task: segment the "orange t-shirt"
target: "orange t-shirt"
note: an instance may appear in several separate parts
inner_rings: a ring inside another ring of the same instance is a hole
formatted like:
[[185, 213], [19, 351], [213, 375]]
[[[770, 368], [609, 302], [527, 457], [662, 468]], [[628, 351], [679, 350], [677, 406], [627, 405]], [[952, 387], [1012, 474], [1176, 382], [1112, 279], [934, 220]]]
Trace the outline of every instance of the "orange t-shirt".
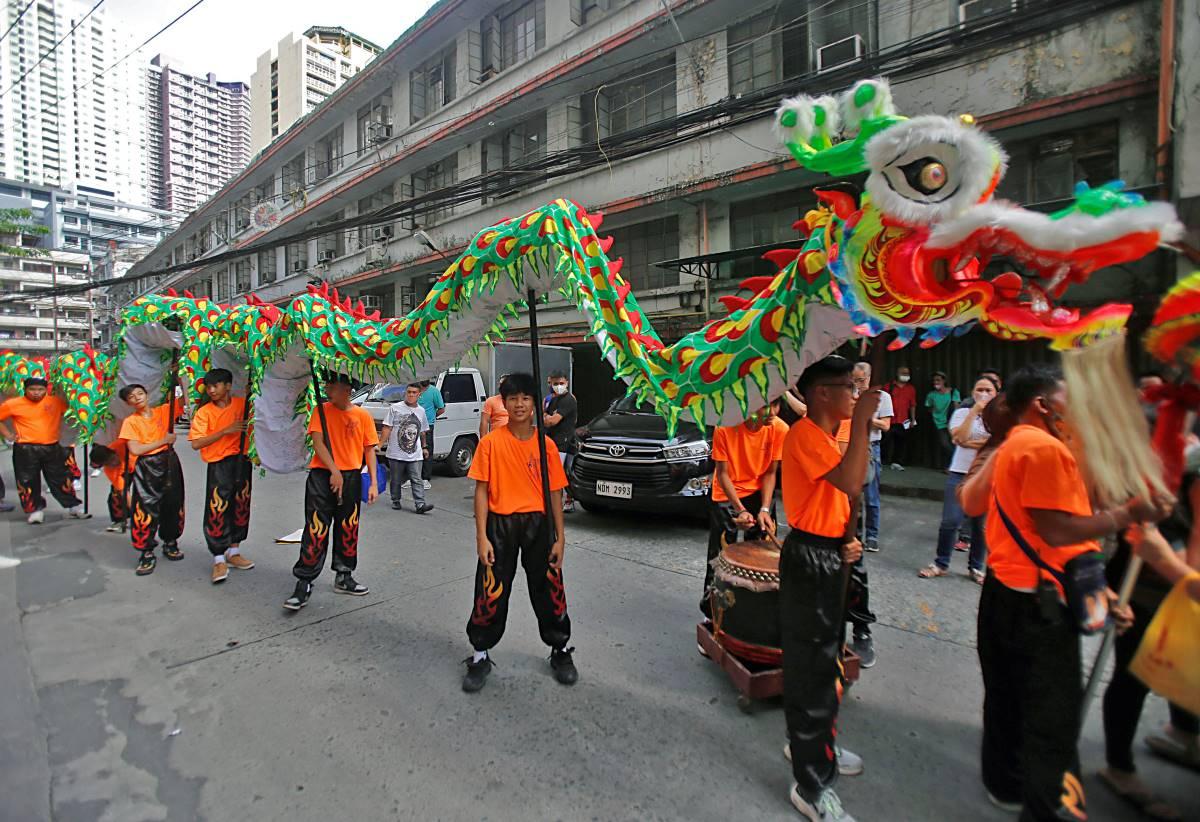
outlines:
[[996, 454], [992, 495], [985, 524], [989, 566], [999, 582], [1014, 590], [1033, 591], [1037, 587], [1039, 576], [1050, 577], [1035, 565], [1014, 541], [997, 511], [997, 501], [1026, 541], [1048, 565], [1059, 570], [1069, 561], [1080, 554], [1100, 549], [1095, 540], [1068, 546], [1051, 547], [1037, 534], [1028, 508], [1063, 511], [1078, 516], [1090, 516], [1093, 511], [1077, 461], [1065, 444], [1044, 430], [1028, 425], [1015, 426]]
[[66, 402], [59, 396], [48, 393], [41, 401], [34, 403], [23, 396], [13, 397], [0, 404], [0, 420], [12, 420], [18, 441], [24, 444], [37, 444], [41, 445], [58, 444], [62, 417], [67, 408]]
[[[767, 423], [754, 432], [744, 423], [735, 426], [719, 427], [714, 431], [711, 459], [726, 464], [730, 480], [739, 499], [761, 490], [761, 479], [782, 459], [784, 442], [789, 430], [787, 424], [775, 416]], [[712, 487], [712, 496], [715, 501], [729, 501], [714, 472]]]
[[[136, 412], [125, 418], [120, 429], [119, 438], [127, 441], [148, 444], [163, 438], [169, 433], [170, 411], [168, 404], [151, 407], [151, 415], [146, 417]], [[160, 453], [169, 449], [166, 444], [143, 456]], [[135, 465], [138, 457], [129, 451], [130, 470]]]
[[[488, 510], [501, 515], [545, 511], [541, 481], [539, 452], [536, 434], [525, 441], [518, 439], [506, 425], [484, 436], [476, 451], [468, 477], [488, 484]], [[568, 485], [557, 447], [550, 438], [546, 437], [548, 473], [551, 491], [561, 490]]]
[[850, 516], [850, 497], [822, 478], [840, 463], [842, 456], [835, 438], [806, 417], [792, 426], [785, 440], [781, 467], [783, 499], [788, 522], [791, 527], [811, 534], [836, 538], [844, 536]]
[[125, 478], [124, 474], [127, 452], [127, 445], [125, 441], [119, 439], [106, 446], [117, 455], [119, 461], [116, 466], [105, 465], [102, 470], [114, 488], [119, 492], [125, 489]]
[[[224, 409], [209, 401], [194, 412], [188, 437], [190, 441], [199, 439], [217, 432], [242, 419], [246, 404], [245, 398], [232, 396]], [[241, 444], [241, 433], [231, 433], [198, 450], [205, 463], [214, 463], [239, 453]]]
[[489, 418], [490, 424], [492, 429], [507, 425], [509, 418], [509, 413], [504, 405], [502, 397], [498, 394], [488, 398], [485, 402], [482, 409], [482, 413]]
[[851, 421], [848, 417], [840, 423], [835, 436], [836, 441], [840, 444], [848, 445], [850, 439]]
[[[364, 463], [364, 448], [378, 444], [379, 440], [373, 419], [367, 411], [357, 406], [352, 406], [344, 411], [329, 402], [323, 404], [329, 428], [329, 446], [338, 469], [344, 471], [360, 470]], [[318, 438], [322, 429], [319, 410], [313, 409], [307, 432]], [[314, 453], [309, 468], [327, 468]]]

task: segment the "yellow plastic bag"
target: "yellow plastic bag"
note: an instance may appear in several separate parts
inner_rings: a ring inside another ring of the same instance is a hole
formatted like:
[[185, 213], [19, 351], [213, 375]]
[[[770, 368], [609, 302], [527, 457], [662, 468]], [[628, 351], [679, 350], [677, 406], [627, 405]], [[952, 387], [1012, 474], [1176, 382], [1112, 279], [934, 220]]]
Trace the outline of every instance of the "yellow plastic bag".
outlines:
[[1129, 669], [1153, 691], [1193, 713], [1200, 713], [1200, 604], [1189, 597], [1185, 589], [1186, 584], [1200, 575], [1195, 573], [1177, 583], [1158, 609], [1146, 632]]

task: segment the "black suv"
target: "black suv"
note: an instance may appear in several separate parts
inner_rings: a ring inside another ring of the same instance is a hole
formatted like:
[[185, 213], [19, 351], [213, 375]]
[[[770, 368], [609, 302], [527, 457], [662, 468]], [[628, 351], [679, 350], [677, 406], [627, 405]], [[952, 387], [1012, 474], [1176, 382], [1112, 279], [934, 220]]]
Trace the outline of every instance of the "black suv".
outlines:
[[578, 431], [578, 452], [569, 471], [572, 495], [589, 511], [612, 509], [671, 512], [705, 517], [713, 467], [708, 439], [704, 430], [690, 423], [680, 422], [674, 438], [668, 438], [665, 421], [648, 407], [627, 396], [616, 401], [604, 412]]

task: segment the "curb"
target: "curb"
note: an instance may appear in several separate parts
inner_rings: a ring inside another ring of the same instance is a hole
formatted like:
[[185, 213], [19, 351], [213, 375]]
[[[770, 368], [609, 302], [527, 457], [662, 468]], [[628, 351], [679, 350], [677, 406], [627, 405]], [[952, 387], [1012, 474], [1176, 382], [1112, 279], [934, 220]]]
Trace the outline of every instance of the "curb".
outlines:
[[910, 486], [881, 484], [879, 492], [883, 495], [922, 499], [939, 502], [943, 499], [943, 490], [939, 489], [916, 486]]

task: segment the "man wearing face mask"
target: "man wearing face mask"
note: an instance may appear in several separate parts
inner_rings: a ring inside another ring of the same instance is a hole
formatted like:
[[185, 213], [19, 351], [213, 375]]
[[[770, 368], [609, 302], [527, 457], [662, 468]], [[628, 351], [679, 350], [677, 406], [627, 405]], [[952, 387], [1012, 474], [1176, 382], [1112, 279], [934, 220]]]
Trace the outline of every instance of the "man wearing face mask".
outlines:
[[887, 453], [882, 460], [894, 470], [903, 470], [905, 463], [910, 460], [911, 443], [917, 423], [917, 392], [911, 381], [911, 371], [906, 365], [897, 369], [896, 379], [886, 384], [883, 389], [890, 397], [893, 409], [892, 424], [884, 436], [884, 443]]
[[[558, 448], [564, 470], [568, 468], [568, 463], [575, 452], [575, 435], [578, 411], [577, 400], [569, 391], [567, 376], [561, 372], [553, 372], [548, 379], [551, 394], [546, 403], [544, 420], [547, 434]], [[569, 486], [563, 489], [563, 513], [573, 513], [575, 509]]]
[[[1068, 396], [1060, 371], [1040, 363], [1022, 369], [1010, 381], [1006, 397], [1017, 424], [994, 456], [993, 485], [987, 512], [988, 571], [981, 595], [978, 620], [978, 650], [985, 689], [983, 715], [982, 776], [990, 800], [998, 806], [1037, 820], [1087, 818], [1077, 754], [1082, 698], [1080, 636], [1058, 581], [1037, 566], [1017, 541], [1017, 535], [1045, 563], [1060, 573], [1071, 559], [1098, 548], [1097, 540], [1137, 522], [1160, 520], [1168, 512], [1158, 504], [1139, 499], [1108, 510], [1093, 511], [1077, 461], [1062, 439]], [[1113, 607], [1110, 612], [1120, 628], [1129, 624], [1131, 611]]]

